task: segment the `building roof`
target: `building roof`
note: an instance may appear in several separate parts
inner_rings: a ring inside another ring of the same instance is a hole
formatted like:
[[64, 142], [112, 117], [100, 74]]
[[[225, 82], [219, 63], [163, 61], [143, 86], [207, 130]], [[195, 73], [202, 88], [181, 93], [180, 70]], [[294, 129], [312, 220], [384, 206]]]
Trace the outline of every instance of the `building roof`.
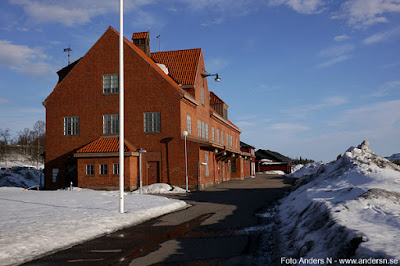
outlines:
[[222, 99], [217, 96], [214, 92], [210, 91], [210, 104], [220, 104], [222, 103], [228, 106]]
[[291, 159], [275, 151], [265, 150], [260, 149], [256, 151], [256, 156], [257, 160], [266, 159], [273, 160], [271, 161], [286, 162], [291, 162]]
[[255, 149], [255, 147], [245, 143], [241, 141], [240, 142], [240, 147], [243, 148], [250, 148]]
[[138, 33], [133, 33], [132, 38], [132, 40], [141, 39], [146, 39], [148, 36], [149, 32], [136, 32]]
[[174, 51], [162, 52], [157, 52], [151, 53], [151, 58], [157, 63], [164, 64], [168, 68], [169, 74], [178, 84], [187, 85], [194, 85], [197, 71], [197, 68], [201, 53], [201, 48], [196, 49], [178, 50]]
[[[97, 139], [84, 146], [76, 151], [76, 153], [104, 153], [119, 152], [119, 138], [117, 137], [101, 137]], [[125, 152], [132, 152], [136, 151], [136, 148], [125, 140], [124, 151]]]

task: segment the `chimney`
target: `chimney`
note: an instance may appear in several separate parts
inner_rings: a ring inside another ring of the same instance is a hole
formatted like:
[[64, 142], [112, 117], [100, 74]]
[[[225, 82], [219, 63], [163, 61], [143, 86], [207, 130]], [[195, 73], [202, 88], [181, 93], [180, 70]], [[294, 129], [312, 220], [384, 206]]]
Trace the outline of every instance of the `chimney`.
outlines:
[[137, 33], [133, 33], [132, 38], [133, 43], [140, 49], [148, 56], [150, 56], [150, 39], [149, 32], [139, 32]]

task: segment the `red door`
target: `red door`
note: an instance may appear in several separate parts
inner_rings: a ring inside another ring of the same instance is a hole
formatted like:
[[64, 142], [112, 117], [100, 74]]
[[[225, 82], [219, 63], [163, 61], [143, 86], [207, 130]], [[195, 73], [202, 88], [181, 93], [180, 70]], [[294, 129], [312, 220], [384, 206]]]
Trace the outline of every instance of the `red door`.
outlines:
[[159, 162], [157, 161], [149, 161], [151, 162], [147, 162], [147, 170], [148, 175], [147, 177], [148, 185], [161, 182], [160, 181], [159, 174]]

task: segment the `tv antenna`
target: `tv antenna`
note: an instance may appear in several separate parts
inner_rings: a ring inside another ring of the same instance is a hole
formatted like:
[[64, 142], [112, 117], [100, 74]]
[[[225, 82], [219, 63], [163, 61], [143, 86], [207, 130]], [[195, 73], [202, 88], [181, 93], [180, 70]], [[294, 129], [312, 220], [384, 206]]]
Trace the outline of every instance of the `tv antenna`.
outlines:
[[160, 36], [162, 35], [159, 35], [155, 37], [159, 40], [159, 53], [160, 51], [160, 44], [161, 40]]
[[68, 65], [70, 65], [70, 54], [72, 51], [71, 47], [70, 49], [70, 44], [67, 49], [66, 47], [64, 50], [64, 52], [67, 52], [68, 54]]

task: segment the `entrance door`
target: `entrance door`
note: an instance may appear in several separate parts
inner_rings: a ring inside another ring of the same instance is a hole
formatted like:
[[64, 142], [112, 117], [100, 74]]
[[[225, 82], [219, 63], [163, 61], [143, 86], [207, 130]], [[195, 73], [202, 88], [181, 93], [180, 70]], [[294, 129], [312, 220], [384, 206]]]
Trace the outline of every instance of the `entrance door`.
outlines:
[[157, 161], [151, 161], [147, 162], [147, 170], [148, 176], [147, 181], [148, 179], [148, 185], [161, 182], [160, 181], [159, 170], [159, 162]]

